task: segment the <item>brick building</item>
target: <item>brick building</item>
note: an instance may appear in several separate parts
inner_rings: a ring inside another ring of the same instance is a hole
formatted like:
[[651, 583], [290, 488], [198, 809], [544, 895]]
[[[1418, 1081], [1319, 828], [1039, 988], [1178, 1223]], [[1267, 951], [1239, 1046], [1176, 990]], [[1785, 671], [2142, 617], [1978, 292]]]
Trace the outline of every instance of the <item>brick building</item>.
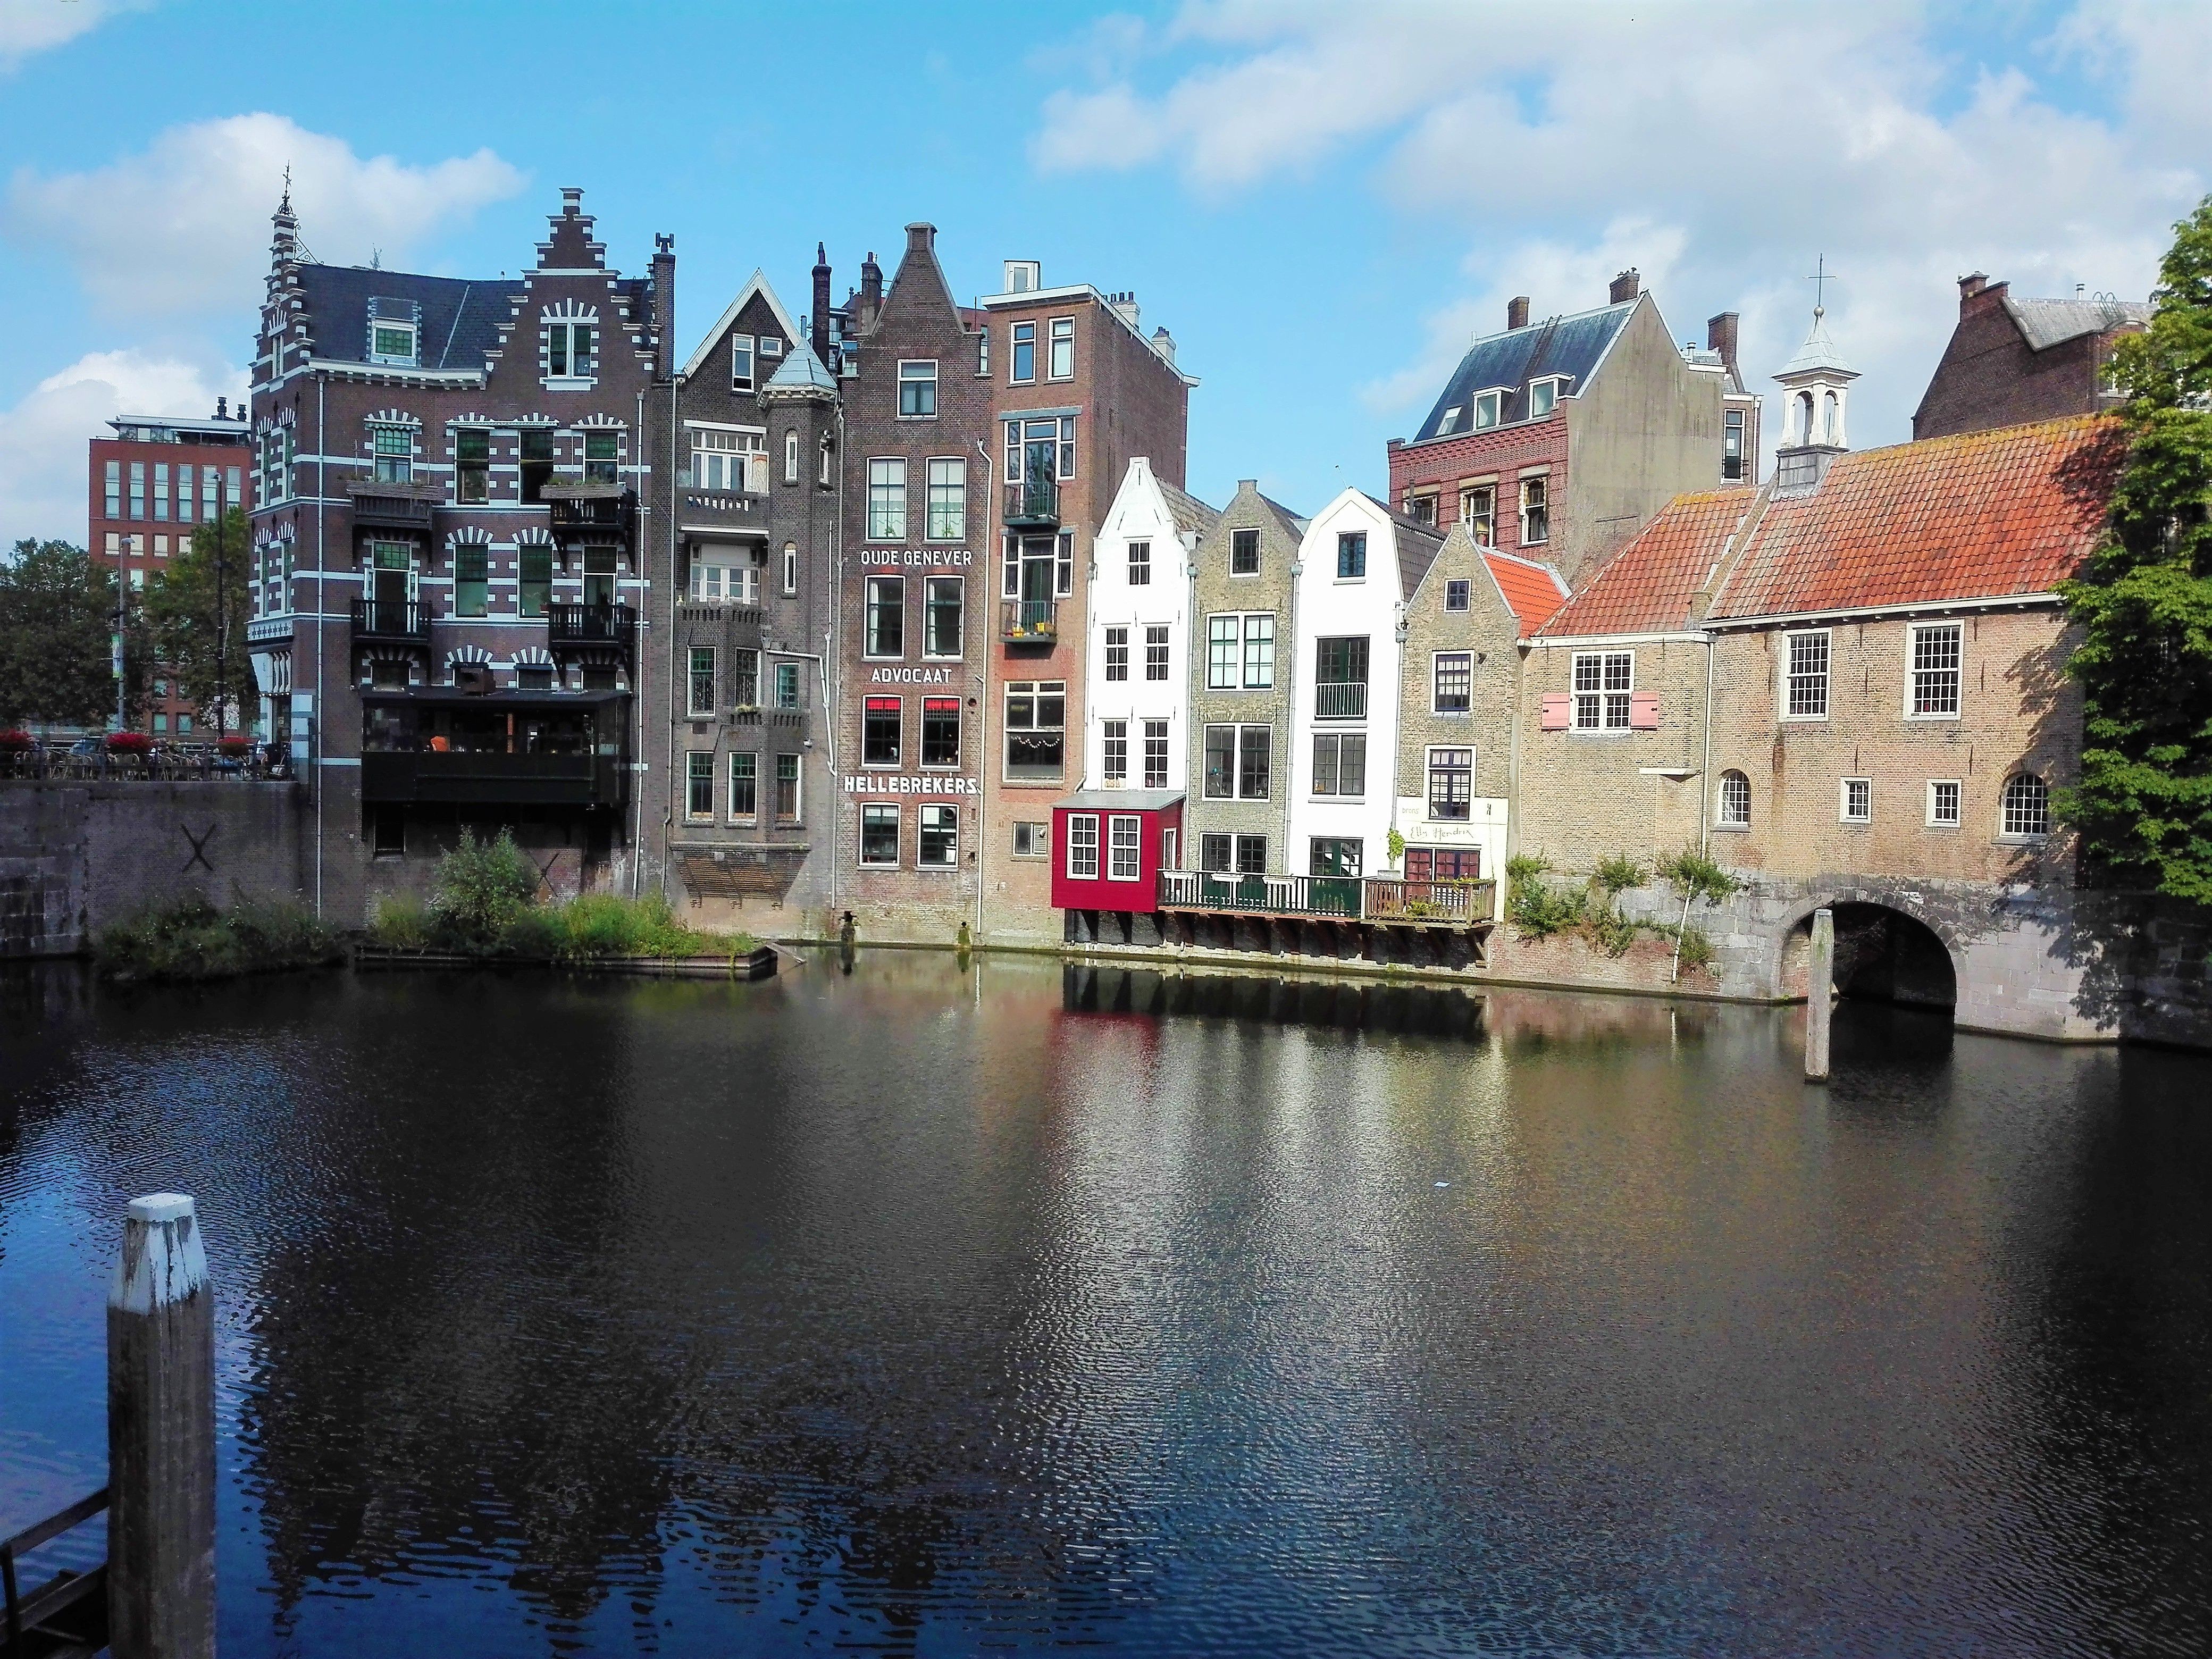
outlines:
[[257, 680], [312, 796], [319, 839], [316, 900], [327, 915], [358, 922], [379, 892], [419, 890], [463, 829], [512, 828], [558, 892], [591, 886], [639, 890], [641, 794], [634, 770], [650, 756], [644, 724], [657, 654], [638, 635], [649, 588], [638, 508], [653, 470], [644, 438], [649, 401], [669, 396], [672, 252], [654, 261], [656, 282], [610, 270], [578, 190], [568, 189], [534, 260], [513, 278], [463, 279], [315, 263], [305, 251], [288, 197], [278, 210], [251, 394], [255, 613], [248, 635]]
[[[148, 580], [167, 568], [172, 557], [189, 551], [196, 528], [234, 507], [250, 511], [246, 415], [232, 414], [221, 398], [212, 416], [204, 418], [125, 415], [108, 422], [115, 436], [89, 440], [87, 550], [94, 560], [117, 569], [128, 589], [142, 592]], [[155, 736], [195, 737], [197, 710], [157, 665], [140, 729]], [[254, 698], [250, 686], [235, 689], [246, 725], [252, 725]]]
[[1675, 494], [1755, 476], [1759, 449], [1759, 400], [1745, 388], [1736, 362], [1737, 315], [1729, 312], [1710, 319], [1706, 347], [1677, 346], [1633, 270], [1614, 279], [1605, 307], [1532, 323], [1525, 296], [1510, 302], [1505, 332], [1475, 341], [1457, 367], [1413, 439], [1389, 444], [1389, 501], [1414, 520], [1437, 526], [1463, 520], [1477, 541], [1558, 566], [1572, 583], [1585, 580]]
[[[647, 872], [664, 873], [670, 896], [725, 912], [716, 921], [761, 934], [819, 936], [831, 930], [836, 781], [830, 764], [835, 744], [824, 678], [836, 640], [839, 388], [816, 346], [757, 270], [730, 302], [647, 414], [655, 459], [648, 521], [656, 526], [647, 638], [661, 642], [666, 744], [642, 757]], [[673, 284], [673, 259], [664, 252], [653, 268], [657, 289]]]
[[2151, 310], [2146, 303], [2087, 296], [2079, 288], [2072, 299], [2014, 298], [2008, 285], [1977, 271], [1960, 280], [1960, 317], [1913, 418], [1914, 437], [1926, 439], [2112, 409], [2120, 401], [2106, 385], [2106, 372], [2118, 338], [2145, 327]]

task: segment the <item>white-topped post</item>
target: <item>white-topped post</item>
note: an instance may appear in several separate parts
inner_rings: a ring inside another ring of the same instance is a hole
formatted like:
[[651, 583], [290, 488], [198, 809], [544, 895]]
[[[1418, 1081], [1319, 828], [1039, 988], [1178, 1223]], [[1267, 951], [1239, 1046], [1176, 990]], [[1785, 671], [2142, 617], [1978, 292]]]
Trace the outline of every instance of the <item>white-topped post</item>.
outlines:
[[110, 1492], [108, 1595], [111, 1652], [120, 1659], [211, 1659], [216, 1650], [216, 1479], [213, 1297], [192, 1197], [162, 1192], [137, 1199], [126, 1210], [123, 1246], [108, 1297]]
[[1826, 1081], [1829, 1076], [1834, 940], [1833, 911], [1825, 907], [1815, 910], [1812, 918], [1805, 1046], [1804, 1073], [1807, 1081]]

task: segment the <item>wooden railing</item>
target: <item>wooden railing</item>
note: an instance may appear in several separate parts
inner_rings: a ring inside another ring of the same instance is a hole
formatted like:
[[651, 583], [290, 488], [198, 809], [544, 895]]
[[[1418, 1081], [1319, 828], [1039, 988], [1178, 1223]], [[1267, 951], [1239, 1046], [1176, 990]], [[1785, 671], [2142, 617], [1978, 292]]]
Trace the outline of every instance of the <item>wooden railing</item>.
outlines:
[[1495, 881], [1420, 881], [1373, 878], [1365, 882], [1365, 915], [1370, 920], [1423, 921], [1449, 925], [1462, 925], [1494, 921]]
[[1393, 878], [1314, 877], [1164, 870], [1158, 877], [1158, 903], [1160, 908], [1462, 927], [1486, 924], [1494, 921], [1495, 881], [1407, 881]]

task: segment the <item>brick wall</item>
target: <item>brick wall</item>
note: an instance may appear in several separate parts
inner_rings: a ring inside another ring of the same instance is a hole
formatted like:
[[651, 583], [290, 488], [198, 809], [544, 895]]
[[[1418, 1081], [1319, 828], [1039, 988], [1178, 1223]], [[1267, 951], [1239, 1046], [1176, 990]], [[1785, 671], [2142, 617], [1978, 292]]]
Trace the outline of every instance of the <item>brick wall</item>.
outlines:
[[[1257, 835], [1267, 837], [1267, 872], [1287, 872], [1286, 814], [1290, 778], [1290, 702], [1297, 661], [1292, 628], [1292, 564], [1299, 556], [1299, 539], [1259, 495], [1255, 483], [1244, 481], [1196, 550], [1191, 673], [1190, 756], [1184, 828], [1184, 861], [1196, 869], [1204, 833]], [[1273, 614], [1275, 635], [1274, 685], [1269, 690], [1212, 690], [1206, 688], [1209, 616], [1231, 611]], [[1208, 799], [1205, 793], [1205, 735], [1208, 724], [1263, 724], [1272, 726], [1272, 795], [1265, 801]], [[1260, 570], [1252, 576], [1236, 576], [1231, 569], [1234, 532], [1242, 528], [1259, 531]]]
[[2039, 351], [2032, 349], [2002, 303], [2004, 284], [1994, 284], [1963, 300], [1960, 317], [1913, 418], [1916, 441], [2096, 411], [2106, 404], [2100, 396], [2101, 371], [2118, 337], [2116, 333], [2086, 335]]

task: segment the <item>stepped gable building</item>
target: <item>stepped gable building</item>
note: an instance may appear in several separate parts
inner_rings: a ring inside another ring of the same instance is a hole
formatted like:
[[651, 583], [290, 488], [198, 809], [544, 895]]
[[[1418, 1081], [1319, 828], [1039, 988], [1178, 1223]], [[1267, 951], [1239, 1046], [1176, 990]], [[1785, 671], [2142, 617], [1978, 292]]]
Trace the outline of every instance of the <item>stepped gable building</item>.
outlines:
[[1532, 323], [1526, 296], [1509, 303], [1506, 331], [1477, 340], [1460, 362], [1413, 439], [1389, 442], [1389, 501], [1415, 520], [1440, 527], [1464, 520], [1476, 541], [1558, 566], [1571, 582], [1584, 580], [1677, 493], [1755, 477], [1759, 447], [1759, 399], [1745, 387], [1736, 362], [1738, 315], [1726, 312], [1709, 320], [1706, 346], [1677, 345], [1633, 269], [1614, 279], [1606, 307]]
[[[659, 672], [670, 690], [664, 745], [645, 757], [651, 863], [664, 870], [671, 897], [728, 911], [724, 923], [758, 933], [825, 936], [836, 926], [830, 908], [837, 787], [827, 669], [836, 646], [839, 386], [809, 337], [757, 270], [706, 334], [647, 415], [655, 443], [651, 522], [657, 526], [648, 638], [662, 641]], [[672, 284], [672, 253], [657, 257], [654, 282]]]
[[2098, 537], [2119, 452], [2107, 421], [2079, 416], [1832, 456], [1806, 484], [1790, 484], [1786, 448], [1767, 487], [1684, 495], [1536, 632], [1525, 671], [1518, 845], [1577, 872], [1616, 852], [1643, 858], [1695, 846], [1737, 871], [1818, 884], [1902, 882], [1927, 903], [1928, 884], [1959, 884], [1971, 907], [2018, 885], [2069, 885], [2072, 852], [2051, 814], [2051, 792], [2074, 779], [2080, 746], [2080, 698], [2063, 672], [2072, 645], [2055, 589], [2081, 568]]
[[1193, 625], [1202, 633], [1194, 643], [1188, 684], [1191, 739], [1182, 849], [1183, 867], [1219, 874], [1263, 876], [1287, 872], [1291, 687], [1296, 664], [1294, 616], [1297, 567], [1307, 521], [1260, 492], [1256, 480], [1244, 479], [1197, 547], [1191, 562]]
[[459, 279], [317, 262], [305, 246], [288, 197], [278, 210], [251, 392], [255, 614], [248, 637], [259, 690], [275, 709], [313, 799], [321, 843], [318, 898], [330, 916], [360, 921], [376, 893], [424, 887], [436, 856], [465, 830], [512, 828], [556, 890], [638, 888], [644, 835], [634, 769], [645, 763], [654, 653], [639, 636], [650, 589], [639, 509], [652, 470], [643, 432], [653, 398], [667, 395], [672, 253], [655, 260], [653, 277], [626, 278], [608, 266], [578, 190], [567, 189], [533, 264], [512, 279]]
[[2112, 409], [2120, 399], [2106, 386], [2106, 372], [2119, 338], [2148, 325], [2150, 306], [2104, 295], [2090, 298], [2079, 287], [2071, 299], [2014, 298], [2006, 284], [1978, 271], [1960, 279], [1960, 317], [1913, 419], [1914, 437], [1923, 439]]
[[1561, 608], [1569, 593], [1553, 568], [1475, 543], [1466, 524], [1454, 525], [1406, 605], [1400, 673], [1398, 732], [1392, 824], [1405, 843], [1400, 867], [1407, 883], [1467, 882], [1497, 877], [1509, 855], [1522, 642]]
[[[977, 301], [981, 369], [992, 398], [988, 472], [997, 475], [990, 501], [998, 560], [986, 626], [987, 710], [992, 738], [983, 775], [982, 932], [988, 938], [1056, 939], [1048, 860], [1039, 838], [1054, 802], [1079, 780], [1086, 721], [1085, 662], [1095, 642], [1090, 592], [1102, 558], [1127, 558], [1127, 549], [1101, 546], [1099, 532], [1133, 459], [1142, 456], [1157, 483], [1179, 495], [1185, 480], [1188, 393], [1199, 382], [1176, 366], [1175, 342], [1164, 327], [1145, 333], [1135, 295], [1080, 283], [1046, 287], [1038, 261], [1005, 260], [1001, 291]], [[1170, 628], [1170, 653], [1188, 653]]]
[[[125, 415], [107, 422], [115, 435], [88, 440], [88, 550], [92, 561], [110, 566], [133, 592], [190, 550], [196, 529], [232, 508], [250, 511], [246, 413], [231, 411], [221, 398], [210, 417]], [[156, 737], [195, 738], [196, 708], [157, 665], [140, 729]], [[242, 726], [265, 732], [252, 686], [234, 687]], [[234, 618], [234, 626], [243, 629], [247, 618]]]

